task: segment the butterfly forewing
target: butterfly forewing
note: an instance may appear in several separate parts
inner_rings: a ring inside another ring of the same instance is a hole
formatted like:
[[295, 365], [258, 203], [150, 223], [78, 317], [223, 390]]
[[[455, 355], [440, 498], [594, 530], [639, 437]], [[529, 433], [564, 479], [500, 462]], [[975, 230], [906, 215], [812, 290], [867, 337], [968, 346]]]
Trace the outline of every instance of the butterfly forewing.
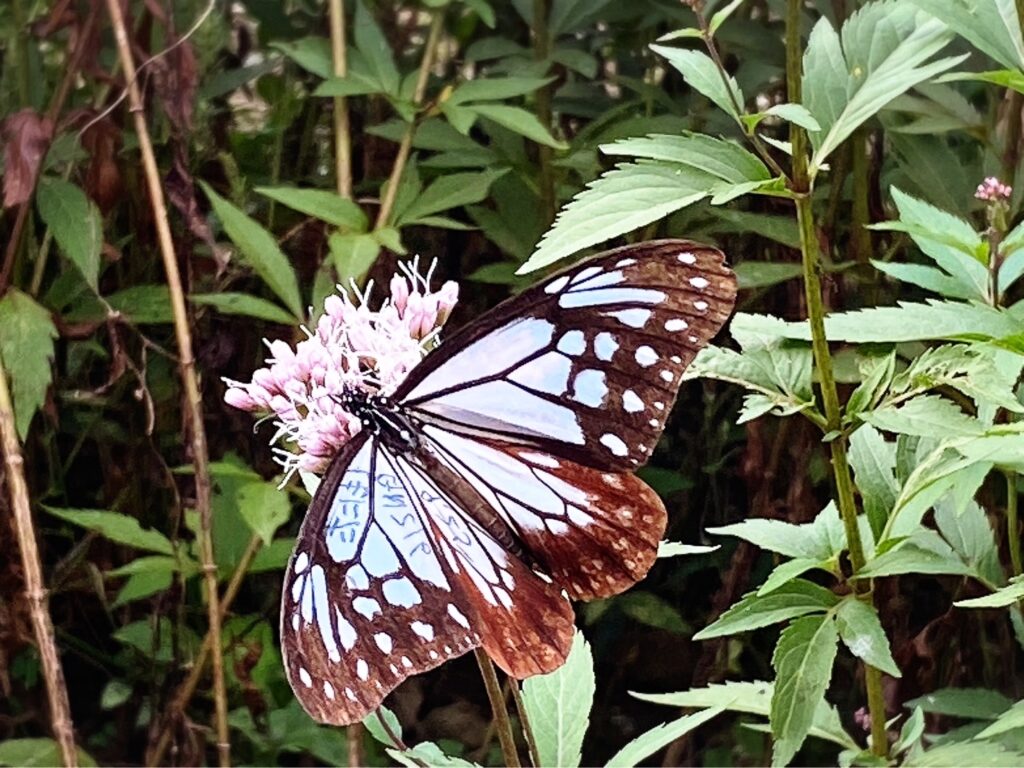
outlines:
[[727, 320], [735, 299], [735, 279], [719, 250], [686, 241], [657, 241], [610, 251], [534, 286], [446, 340], [447, 354], [431, 354], [410, 375], [396, 394], [410, 410], [458, 431], [528, 442], [589, 467], [620, 471], [634, 469], [648, 460], [677, 394], [685, 367]]

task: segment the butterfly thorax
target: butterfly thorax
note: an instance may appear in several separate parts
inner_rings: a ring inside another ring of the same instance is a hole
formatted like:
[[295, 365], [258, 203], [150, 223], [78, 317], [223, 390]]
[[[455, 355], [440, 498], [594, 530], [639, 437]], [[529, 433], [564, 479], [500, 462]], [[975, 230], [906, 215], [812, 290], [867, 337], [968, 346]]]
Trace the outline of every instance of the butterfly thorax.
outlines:
[[379, 437], [390, 450], [406, 454], [419, 448], [420, 442], [415, 426], [399, 404], [387, 396], [356, 389], [346, 389], [338, 398], [339, 403], [360, 421], [363, 429]]

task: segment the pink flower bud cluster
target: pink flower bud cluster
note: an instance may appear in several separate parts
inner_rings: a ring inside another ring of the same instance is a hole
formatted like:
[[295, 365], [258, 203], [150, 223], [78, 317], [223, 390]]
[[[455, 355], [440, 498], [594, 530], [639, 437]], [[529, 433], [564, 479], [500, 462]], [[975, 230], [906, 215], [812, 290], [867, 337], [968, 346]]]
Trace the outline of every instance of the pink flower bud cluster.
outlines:
[[999, 181], [997, 177], [987, 177], [977, 188], [975, 194], [976, 199], [988, 202], [1008, 201], [1012, 195], [1013, 191], [1012, 187]]
[[328, 297], [314, 333], [303, 327], [308, 337], [293, 347], [280, 340], [268, 343], [270, 354], [266, 367], [256, 370], [250, 383], [227, 380], [226, 402], [235, 408], [270, 415], [278, 429], [273, 440], [292, 444], [293, 449], [275, 448], [288, 474], [298, 469], [316, 473], [323, 472], [342, 446], [362, 428], [358, 419], [339, 405], [338, 398], [346, 389], [391, 394], [438, 340], [438, 333], [458, 299], [458, 284], [448, 281], [435, 293], [429, 287], [433, 264], [425, 277], [418, 273], [418, 259], [411, 266], [402, 264], [402, 274], [395, 275], [390, 282], [390, 294], [375, 311], [369, 305], [372, 283], [362, 294], [353, 286], [354, 301], [339, 285], [340, 293]]

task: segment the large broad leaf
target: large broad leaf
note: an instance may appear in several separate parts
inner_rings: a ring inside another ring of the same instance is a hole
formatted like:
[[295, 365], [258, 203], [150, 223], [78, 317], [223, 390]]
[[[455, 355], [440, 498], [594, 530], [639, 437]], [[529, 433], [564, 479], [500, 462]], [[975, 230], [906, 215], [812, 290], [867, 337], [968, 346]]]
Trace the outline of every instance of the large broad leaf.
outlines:
[[0, 359], [11, 381], [11, 386], [17, 433], [22, 440], [26, 437], [31, 420], [43, 402], [52, 377], [51, 364], [54, 353], [53, 339], [58, 335], [49, 312], [26, 294], [11, 287], [0, 300]]
[[298, 320], [303, 314], [297, 277], [287, 258], [269, 232], [238, 208], [217, 194], [207, 184], [200, 182], [227, 234], [237, 246], [243, 258], [268, 285]]
[[101, 217], [98, 209], [79, 187], [61, 179], [46, 177], [41, 180], [37, 188], [36, 204], [42, 219], [50, 229], [61, 250], [82, 274], [87, 284], [96, 292], [97, 288], [103, 239]]
[[820, 167], [827, 157], [859, 126], [897, 96], [962, 61], [964, 57], [949, 58], [929, 63], [925, 63], [952, 39], [953, 33], [941, 22], [906, 4], [892, 0], [868, 4], [851, 16], [842, 29], [841, 40], [824, 16], [819, 20], [810, 36], [804, 58], [804, 104], [821, 126], [821, 131], [809, 133], [816, 152], [812, 160], [812, 171]]
[[985, 430], [985, 426], [975, 418], [964, 413], [961, 408], [950, 400], [936, 395], [923, 395], [910, 399], [900, 406], [886, 405], [874, 410], [859, 415], [863, 420], [884, 431], [940, 439], [957, 436], [972, 436], [982, 434]]
[[773, 665], [776, 671], [776, 680], [770, 715], [771, 730], [775, 739], [772, 762], [776, 766], [788, 764], [803, 744], [814, 722], [815, 709], [824, 696], [830, 680], [837, 647], [838, 632], [834, 618], [830, 615], [803, 616], [783, 630], [773, 656]]
[[642, 161], [637, 163], [623, 164], [594, 181], [561, 210], [553, 226], [545, 235], [531, 257], [517, 272], [523, 273], [542, 268], [583, 249], [621, 235], [662, 218], [707, 196], [719, 180], [710, 174], [682, 165]]
[[554, 672], [530, 678], [523, 683], [523, 698], [535, 739], [541, 765], [563, 766], [573, 768], [580, 764], [583, 739], [588, 726], [595, 688], [592, 653], [581, 633], [577, 632], [569, 655], [565, 664]]
[[[613, 756], [607, 763], [609, 768], [632, 768], [659, 750], [713, 718], [723, 711], [721, 708], [710, 708], [699, 712], [684, 716], [672, 722], [655, 727], [633, 740]], [[559, 763], [547, 763], [542, 760], [542, 765], [563, 765]]]
[[734, 142], [701, 134], [685, 132], [681, 135], [670, 135], [654, 134], [644, 137], [624, 139], [600, 147], [601, 151], [610, 155], [620, 155], [679, 163], [713, 174], [724, 181], [735, 183], [769, 180], [772, 176], [760, 159]]
[[892, 656], [888, 639], [883, 629], [877, 612], [873, 605], [852, 595], [842, 601], [836, 613], [836, 619], [840, 637], [851, 653], [876, 668], [894, 677], [900, 677], [901, 673]]
[[723, 613], [715, 622], [693, 636], [695, 640], [707, 639], [746, 631], [814, 613], [823, 613], [834, 607], [840, 601], [832, 592], [806, 580], [794, 579], [767, 594], [749, 593]]
[[166, 555], [172, 555], [174, 551], [171, 541], [161, 533], [152, 529], [143, 529], [136, 518], [123, 514], [101, 510], [58, 508], [47, 506], [43, 507], [51, 514], [74, 524], [96, 532], [117, 543]]
[[914, 4], [941, 20], [957, 33], [969, 41], [980, 50], [1011, 70], [1024, 70], [1024, 42], [1014, 0], [911, 0]]

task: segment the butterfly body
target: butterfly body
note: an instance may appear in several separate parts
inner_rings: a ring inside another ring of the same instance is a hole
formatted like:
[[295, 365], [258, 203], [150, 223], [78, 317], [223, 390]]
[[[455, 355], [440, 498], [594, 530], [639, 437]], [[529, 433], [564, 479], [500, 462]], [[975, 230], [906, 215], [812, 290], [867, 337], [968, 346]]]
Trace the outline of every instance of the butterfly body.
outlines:
[[592, 599], [619, 593], [643, 577], [654, 561], [667, 516], [659, 496], [630, 472], [648, 460], [673, 403], [686, 365], [729, 316], [736, 285], [720, 251], [686, 241], [656, 241], [607, 252], [548, 278], [467, 325], [429, 353], [390, 397], [353, 390], [340, 395], [363, 427], [328, 468], [302, 526], [287, 574], [282, 605], [282, 643], [289, 680], [306, 710], [321, 722], [344, 724], [364, 718], [400, 681], [481, 645], [500, 667], [517, 679], [552, 670], [565, 661], [575, 622], [569, 599]]

